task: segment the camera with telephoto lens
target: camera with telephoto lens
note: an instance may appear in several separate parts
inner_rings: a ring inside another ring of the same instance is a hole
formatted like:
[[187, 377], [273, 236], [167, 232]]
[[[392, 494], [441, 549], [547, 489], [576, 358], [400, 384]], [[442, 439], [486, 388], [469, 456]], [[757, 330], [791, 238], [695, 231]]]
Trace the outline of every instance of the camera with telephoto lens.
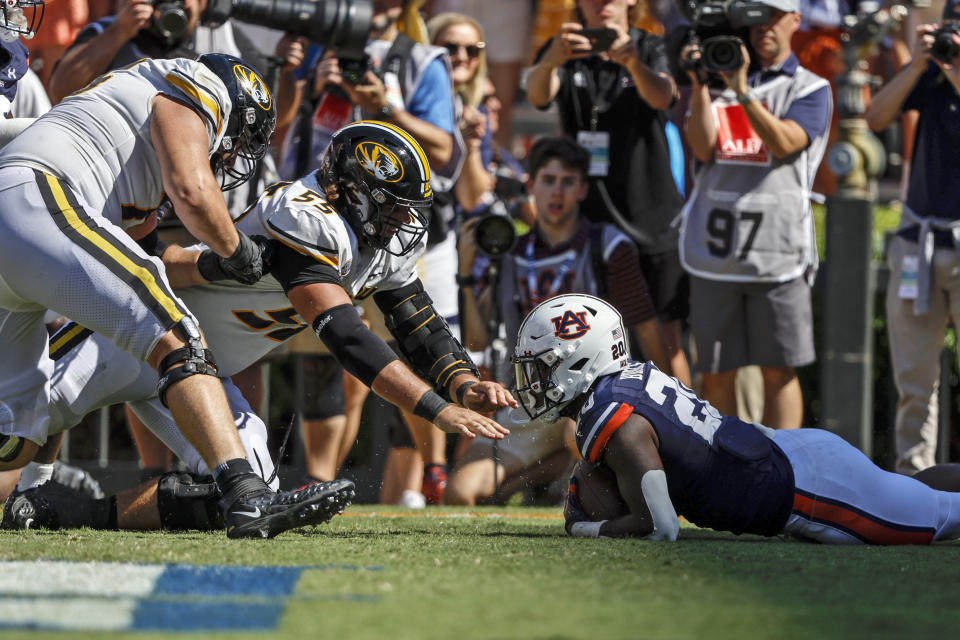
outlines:
[[682, 71], [692, 71], [699, 67], [711, 72], [728, 71], [740, 68], [744, 61], [741, 48], [747, 38], [747, 27], [767, 24], [770, 19], [770, 7], [764, 4], [747, 0], [677, 0], [678, 8], [691, 23], [692, 27], [691, 40], [699, 43], [701, 56], [698, 61], [681, 60], [680, 66]]
[[373, 14], [372, 0], [209, 0], [203, 19], [204, 25], [217, 28], [230, 18], [292, 33], [336, 51], [339, 58], [362, 59], [369, 36]]
[[185, 9], [185, 0], [147, 0], [145, 4], [154, 5], [155, 9], [154, 15], [151, 19], [151, 27], [158, 33], [169, 40], [181, 40], [186, 34], [189, 18]]
[[948, 64], [955, 60], [960, 54], [960, 47], [954, 41], [953, 36], [960, 33], [960, 26], [956, 23], [952, 22], [944, 25], [932, 33], [934, 41], [930, 49], [930, 56], [942, 63]]
[[494, 259], [502, 257], [514, 248], [517, 238], [515, 223], [511, 211], [515, 210], [521, 199], [526, 198], [526, 190], [523, 182], [515, 178], [498, 174], [493, 194], [494, 200], [474, 229], [475, 244], [482, 253]]

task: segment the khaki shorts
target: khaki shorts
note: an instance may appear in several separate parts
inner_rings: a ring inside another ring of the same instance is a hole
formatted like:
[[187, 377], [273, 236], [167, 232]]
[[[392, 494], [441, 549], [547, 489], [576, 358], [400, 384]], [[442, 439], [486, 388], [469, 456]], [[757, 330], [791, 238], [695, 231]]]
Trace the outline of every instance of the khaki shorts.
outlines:
[[691, 323], [701, 370], [704, 374], [729, 371], [748, 365], [776, 368], [802, 366], [815, 361], [810, 288], [802, 278], [782, 283], [745, 283], [714, 281], [691, 276]]

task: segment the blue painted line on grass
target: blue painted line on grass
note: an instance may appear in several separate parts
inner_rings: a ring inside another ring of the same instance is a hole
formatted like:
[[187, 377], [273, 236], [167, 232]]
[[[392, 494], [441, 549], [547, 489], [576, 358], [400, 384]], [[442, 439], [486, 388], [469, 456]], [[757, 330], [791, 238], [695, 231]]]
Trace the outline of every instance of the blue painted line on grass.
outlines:
[[[40, 587], [28, 595], [12, 583], [0, 591], [0, 612], [6, 607], [17, 613], [14, 620], [0, 618], [0, 629], [28, 629], [155, 632], [256, 631], [277, 629], [290, 600], [377, 602], [379, 597], [365, 594], [296, 594], [297, 586], [304, 571], [382, 571], [384, 566], [334, 565], [267, 567], [129, 564], [121, 563], [41, 563], [47, 568], [31, 574], [31, 582]], [[103, 592], [106, 583], [121, 586], [108, 593]], [[67, 611], [76, 611], [79, 606], [84, 614], [75, 618]], [[19, 571], [28, 571], [29, 567], [19, 565]]]

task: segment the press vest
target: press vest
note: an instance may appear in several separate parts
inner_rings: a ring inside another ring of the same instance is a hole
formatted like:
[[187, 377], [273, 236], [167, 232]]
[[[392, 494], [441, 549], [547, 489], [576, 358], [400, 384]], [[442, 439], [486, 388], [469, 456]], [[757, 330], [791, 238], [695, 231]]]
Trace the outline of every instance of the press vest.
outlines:
[[[710, 280], [757, 282], [787, 282], [815, 269], [818, 263], [810, 199], [813, 180], [827, 145], [827, 133], [812, 140], [806, 148], [786, 158], [777, 159], [754, 131], [733, 91], [727, 89], [712, 101], [712, 108], [717, 130], [717, 147], [711, 160], [701, 166], [696, 176], [694, 189], [682, 212], [680, 256], [683, 265], [692, 274]], [[793, 102], [828, 85], [826, 80], [799, 66], [794, 75], [781, 74], [752, 90], [756, 98], [775, 116], [782, 119]]]

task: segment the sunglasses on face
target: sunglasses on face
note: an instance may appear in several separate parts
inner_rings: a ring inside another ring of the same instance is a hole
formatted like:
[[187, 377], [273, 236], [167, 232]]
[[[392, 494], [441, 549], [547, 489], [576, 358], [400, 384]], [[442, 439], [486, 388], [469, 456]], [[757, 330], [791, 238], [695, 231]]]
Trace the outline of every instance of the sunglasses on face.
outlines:
[[462, 48], [465, 51], [468, 58], [476, 58], [485, 46], [485, 42], [480, 42], [475, 45], [464, 45], [450, 42], [442, 45], [448, 52], [451, 57], [455, 57]]

